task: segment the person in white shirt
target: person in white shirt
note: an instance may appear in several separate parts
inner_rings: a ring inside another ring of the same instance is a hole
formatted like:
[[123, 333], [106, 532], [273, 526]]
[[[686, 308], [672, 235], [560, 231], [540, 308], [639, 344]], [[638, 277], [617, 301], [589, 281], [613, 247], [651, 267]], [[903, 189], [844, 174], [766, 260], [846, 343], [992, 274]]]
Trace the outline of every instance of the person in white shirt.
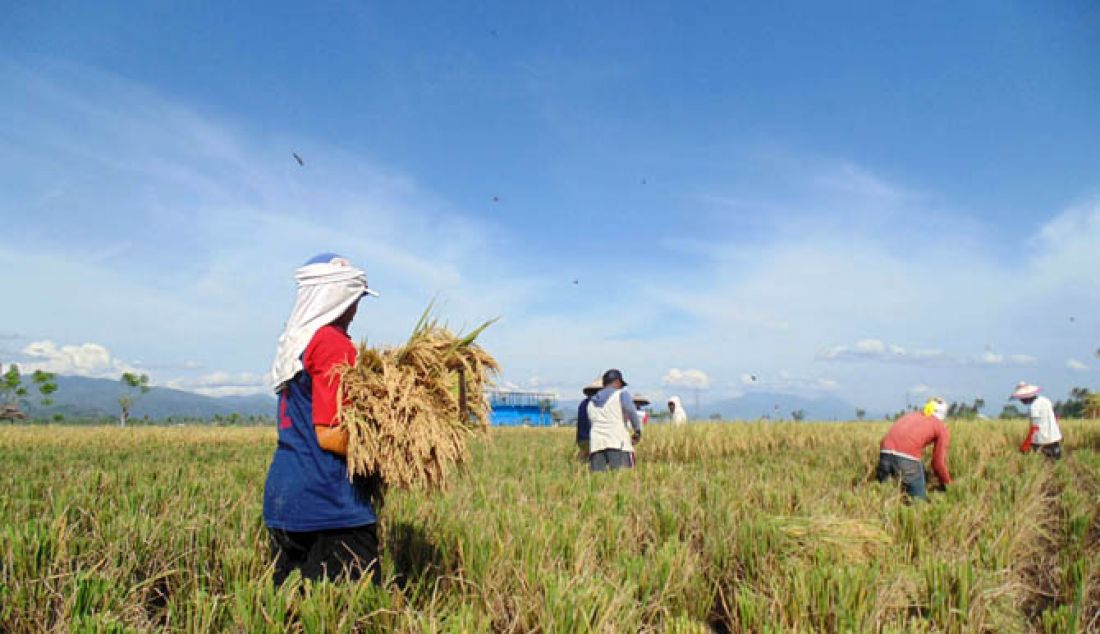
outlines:
[[[631, 396], [625, 389], [627, 385], [619, 369], [611, 369], [604, 373], [602, 380], [602, 389], [590, 398], [587, 407], [587, 412], [591, 425], [589, 445], [589, 467], [592, 472], [635, 467], [634, 445], [640, 441], [642, 436], [641, 422]], [[633, 431], [628, 431], [627, 424], [631, 427]]]
[[1063, 438], [1050, 399], [1040, 395], [1041, 389], [1037, 386], [1021, 381], [1017, 386], [1010, 398], [1017, 399], [1029, 407], [1030, 428], [1027, 436], [1019, 448], [1021, 453], [1027, 453], [1033, 449], [1040, 451], [1050, 459], [1057, 460], [1061, 458], [1061, 446]]
[[634, 394], [632, 399], [640, 419], [643, 426], [648, 424], [650, 417], [647, 409], [651, 403], [649, 399], [639, 394]]

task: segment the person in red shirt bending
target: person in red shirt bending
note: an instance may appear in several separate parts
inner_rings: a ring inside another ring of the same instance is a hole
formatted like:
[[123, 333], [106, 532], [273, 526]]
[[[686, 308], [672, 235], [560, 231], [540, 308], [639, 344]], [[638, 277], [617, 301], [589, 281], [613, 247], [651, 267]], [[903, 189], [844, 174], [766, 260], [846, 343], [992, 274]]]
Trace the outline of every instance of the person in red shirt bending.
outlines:
[[927, 485], [922, 457], [923, 449], [930, 444], [934, 444], [932, 468], [943, 487], [952, 482], [946, 463], [950, 434], [943, 421], [946, 417], [947, 404], [939, 397], [928, 400], [921, 412], [910, 412], [896, 420], [880, 443], [879, 461], [876, 470], [876, 477], [880, 483], [894, 477], [898, 477], [910, 497], [927, 500]]

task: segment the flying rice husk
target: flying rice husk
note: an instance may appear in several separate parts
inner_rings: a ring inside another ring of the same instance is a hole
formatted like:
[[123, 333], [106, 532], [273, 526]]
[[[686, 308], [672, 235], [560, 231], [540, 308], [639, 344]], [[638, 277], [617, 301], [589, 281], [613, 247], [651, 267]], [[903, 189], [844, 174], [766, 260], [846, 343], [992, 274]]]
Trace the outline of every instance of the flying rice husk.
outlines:
[[366, 479], [369, 495], [379, 504], [387, 487], [441, 489], [446, 485], [450, 473], [469, 458], [468, 442], [472, 434], [484, 431], [489, 426], [490, 408], [483, 391], [500, 368], [496, 360], [475, 342], [478, 336], [496, 320], [488, 321], [466, 335], [456, 335], [434, 317], [430, 305], [416, 324], [408, 341], [403, 346], [375, 348], [359, 344], [355, 364], [341, 367], [339, 420], [349, 437], [347, 459], [349, 477]]

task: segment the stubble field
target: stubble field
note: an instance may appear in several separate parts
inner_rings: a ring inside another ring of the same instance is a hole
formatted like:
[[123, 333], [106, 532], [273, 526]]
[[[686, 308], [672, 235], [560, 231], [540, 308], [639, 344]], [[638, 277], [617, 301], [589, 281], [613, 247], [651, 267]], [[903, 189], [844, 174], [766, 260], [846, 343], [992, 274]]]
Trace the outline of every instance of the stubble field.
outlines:
[[247, 428], [154, 428], [0, 427], [0, 631], [444, 631], [554, 632], [857, 631], [1070, 632], [1100, 630], [1100, 421], [1065, 421], [1067, 459], [1055, 464], [1014, 451], [1024, 432], [1024, 422], [949, 423], [954, 438], [948, 461], [957, 483], [925, 504], [907, 505], [894, 486], [868, 483], [885, 423], [807, 424], [695, 424], [678, 429], [656, 426], [647, 429], [635, 471], [590, 476], [573, 455], [571, 430], [495, 430], [476, 446], [470, 467], [443, 493], [392, 492], [382, 513], [383, 586], [291, 582], [274, 590], [261, 511], [263, 479], [275, 444], [275, 430]]

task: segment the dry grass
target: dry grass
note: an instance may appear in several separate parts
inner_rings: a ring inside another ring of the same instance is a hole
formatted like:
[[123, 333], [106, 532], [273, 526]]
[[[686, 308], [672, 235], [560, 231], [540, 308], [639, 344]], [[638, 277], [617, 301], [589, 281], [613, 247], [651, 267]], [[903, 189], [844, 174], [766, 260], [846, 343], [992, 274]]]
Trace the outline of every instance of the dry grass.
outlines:
[[360, 476], [379, 480], [384, 487], [440, 489], [444, 487], [453, 468], [466, 462], [469, 456], [468, 442], [472, 432], [487, 429], [491, 409], [483, 395], [484, 389], [499, 368], [495, 359], [476, 343], [476, 338], [493, 322], [487, 322], [467, 335], [457, 335], [431, 316], [429, 307], [414, 328], [409, 340], [402, 346], [382, 348], [359, 347], [356, 364], [338, 369], [341, 375], [340, 422], [349, 435], [348, 462], [349, 477]]

